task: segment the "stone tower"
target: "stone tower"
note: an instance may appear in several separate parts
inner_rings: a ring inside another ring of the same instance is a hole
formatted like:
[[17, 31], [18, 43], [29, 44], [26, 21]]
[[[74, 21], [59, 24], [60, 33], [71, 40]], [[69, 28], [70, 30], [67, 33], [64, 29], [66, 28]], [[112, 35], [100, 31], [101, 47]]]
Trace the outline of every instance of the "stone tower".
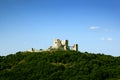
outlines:
[[60, 49], [62, 45], [60, 40], [59, 39], [55, 39], [53, 42], [53, 44], [52, 48], [55, 49]]
[[68, 40], [62, 40], [61, 42], [64, 49], [64, 50], [68, 50], [69, 49], [68, 44]]
[[73, 46], [73, 50], [76, 51], [78, 51], [78, 44], [74, 44]]

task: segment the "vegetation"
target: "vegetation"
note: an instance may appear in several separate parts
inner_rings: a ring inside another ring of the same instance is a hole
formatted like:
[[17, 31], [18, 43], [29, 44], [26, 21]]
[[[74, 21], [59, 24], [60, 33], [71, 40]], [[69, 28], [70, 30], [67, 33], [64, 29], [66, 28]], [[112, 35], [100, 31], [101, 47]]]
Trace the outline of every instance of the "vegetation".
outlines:
[[114, 57], [109, 55], [99, 54], [94, 54], [86, 52], [85, 53], [72, 51], [46, 51], [42, 52], [17, 52], [16, 54], [12, 54], [5, 56], [0, 56], [0, 80], [120, 80], [120, 57]]

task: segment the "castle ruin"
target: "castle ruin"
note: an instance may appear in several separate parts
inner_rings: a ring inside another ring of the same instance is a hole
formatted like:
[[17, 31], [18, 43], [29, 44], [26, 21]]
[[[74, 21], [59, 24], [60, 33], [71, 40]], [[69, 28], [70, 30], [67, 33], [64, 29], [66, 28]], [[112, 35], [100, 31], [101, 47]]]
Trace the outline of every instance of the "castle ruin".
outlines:
[[46, 50], [41, 49], [37, 50], [36, 51], [33, 47], [31, 50], [27, 50], [27, 52], [40, 52], [45, 51], [58, 50], [65, 50], [65, 51], [69, 50], [78, 51], [78, 44], [74, 44], [73, 46], [69, 46], [68, 41], [69, 40], [64, 40], [56, 39], [53, 41], [53, 45], [51, 46]]
[[53, 46], [50, 46], [49, 50], [71, 50], [78, 51], [78, 44], [74, 44], [73, 46], [69, 46], [68, 41], [69, 40], [65, 40], [55, 39], [53, 42]]

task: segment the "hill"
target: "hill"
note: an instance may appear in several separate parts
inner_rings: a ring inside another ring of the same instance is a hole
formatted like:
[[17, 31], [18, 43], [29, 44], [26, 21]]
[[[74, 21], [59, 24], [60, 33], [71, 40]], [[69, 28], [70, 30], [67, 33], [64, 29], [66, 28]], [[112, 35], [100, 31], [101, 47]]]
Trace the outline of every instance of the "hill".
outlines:
[[84, 52], [86, 53], [71, 51], [46, 51], [42, 52], [17, 52], [16, 54], [12, 54], [5, 56], [0, 56], [0, 80], [120, 80], [120, 57], [114, 57], [109, 55], [99, 54], [95, 54]]

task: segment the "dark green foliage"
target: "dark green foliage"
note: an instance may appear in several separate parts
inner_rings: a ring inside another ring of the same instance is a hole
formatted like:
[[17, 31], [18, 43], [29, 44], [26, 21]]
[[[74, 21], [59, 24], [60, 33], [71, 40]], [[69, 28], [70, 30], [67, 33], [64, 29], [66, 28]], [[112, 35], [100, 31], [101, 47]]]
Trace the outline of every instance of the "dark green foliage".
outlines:
[[0, 80], [120, 80], [120, 57], [114, 57], [109, 55], [99, 54], [91, 54], [87, 52], [83, 53], [82, 52], [68, 51], [45, 51], [43, 52], [19, 52], [15, 54], [11, 54], [7, 56], [0, 56]]

